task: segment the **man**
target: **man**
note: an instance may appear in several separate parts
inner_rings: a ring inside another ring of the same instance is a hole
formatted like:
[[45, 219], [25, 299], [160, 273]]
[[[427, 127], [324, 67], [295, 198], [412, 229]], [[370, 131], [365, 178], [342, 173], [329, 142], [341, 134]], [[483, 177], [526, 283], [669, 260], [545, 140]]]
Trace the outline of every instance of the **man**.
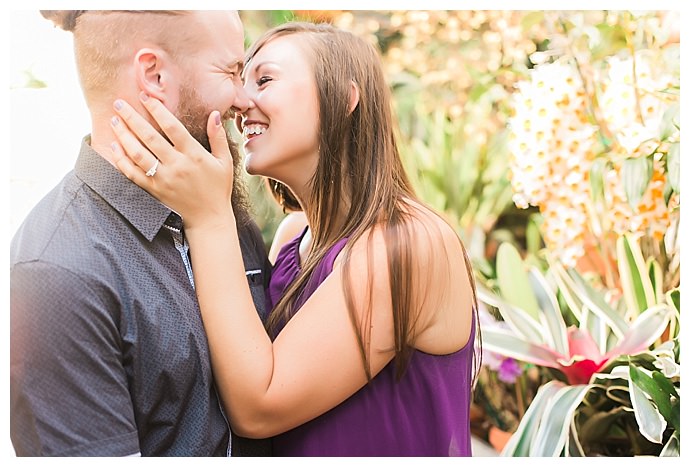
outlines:
[[[208, 347], [195, 295], [193, 277], [181, 218], [120, 174], [108, 161], [114, 136], [110, 129], [113, 101], [123, 97], [144, 113], [137, 97], [142, 91], [158, 98], [183, 121], [193, 135], [210, 150], [205, 125], [211, 110], [220, 110], [228, 118], [249, 104], [240, 79], [244, 49], [243, 27], [237, 12], [201, 11], [42, 11], [43, 15], [74, 34], [75, 55], [81, 84], [92, 119], [92, 133], [84, 139], [74, 170], [35, 207], [13, 238], [11, 248], [11, 365], [10, 386], [11, 438], [17, 455], [77, 456], [164, 455], [201, 456], [246, 455], [269, 455], [269, 441], [253, 441], [231, 436], [212, 378]], [[246, 212], [247, 202], [240, 183], [232, 197], [241, 231], [244, 262], [257, 309], [265, 312], [264, 287], [270, 267], [259, 231]]]

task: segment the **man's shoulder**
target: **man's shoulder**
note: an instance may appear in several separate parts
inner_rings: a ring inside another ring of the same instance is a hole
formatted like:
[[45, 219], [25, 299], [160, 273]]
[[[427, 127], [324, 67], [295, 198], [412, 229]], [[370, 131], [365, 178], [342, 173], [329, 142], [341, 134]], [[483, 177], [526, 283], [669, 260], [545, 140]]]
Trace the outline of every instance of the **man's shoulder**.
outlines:
[[95, 236], [90, 230], [94, 224], [102, 223], [105, 213], [108, 209], [107, 204], [100, 202], [98, 197], [72, 172], [70, 172], [34, 206], [12, 237], [10, 251], [11, 265], [42, 260], [50, 262], [62, 263], [62, 259], [89, 253], [85, 243], [93, 240]]
[[55, 236], [56, 232], [59, 228], [66, 210], [73, 199], [80, 185], [71, 171], [39, 201], [29, 212], [13, 236], [11, 243], [11, 264], [35, 260], [39, 259]]

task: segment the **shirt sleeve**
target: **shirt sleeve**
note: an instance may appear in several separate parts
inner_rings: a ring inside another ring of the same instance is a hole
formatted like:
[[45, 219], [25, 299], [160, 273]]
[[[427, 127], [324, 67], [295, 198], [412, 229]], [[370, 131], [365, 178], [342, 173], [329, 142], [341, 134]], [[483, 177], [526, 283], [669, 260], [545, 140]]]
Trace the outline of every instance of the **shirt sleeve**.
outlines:
[[251, 294], [258, 313], [263, 322], [265, 323], [270, 312], [266, 299], [266, 292], [270, 279], [271, 270], [272, 266], [269, 260], [263, 238], [257, 225], [252, 221], [242, 226], [239, 233], [241, 249], [243, 257], [246, 273]]
[[123, 363], [118, 318], [118, 305], [97, 292], [98, 286], [59, 266], [35, 261], [12, 266], [10, 273], [10, 327], [10, 435], [16, 454], [21, 456], [116, 456], [136, 454], [140, 451], [133, 410]]

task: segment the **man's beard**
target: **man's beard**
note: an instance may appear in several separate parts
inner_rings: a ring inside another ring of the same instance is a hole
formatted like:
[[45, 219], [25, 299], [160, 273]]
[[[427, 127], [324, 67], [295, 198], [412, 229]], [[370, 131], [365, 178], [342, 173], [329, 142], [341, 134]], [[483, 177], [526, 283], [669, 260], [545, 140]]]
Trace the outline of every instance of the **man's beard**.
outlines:
[[[210, 154], [211, 150], [207, 132], [207, 124], [210, 112], [206, 107], [201, 97], [192, 86], [186, 84], [181, 87], [180, 94], [180, 102], [176, 116], [192, 135]], [[234, 174], [233, 186], [231, 196], [231, 201], [234, 213], [238, 226], [247, 224], [250, 220], [250, 205], [248, 193], [243, 176], [241, 159], [237, 144], [230, 136], [226, 129], [226, 136], [231, 155], [233, 160]], [[223, 123], [234, 118], [234, 112], [229, 110], [222, 117]]]

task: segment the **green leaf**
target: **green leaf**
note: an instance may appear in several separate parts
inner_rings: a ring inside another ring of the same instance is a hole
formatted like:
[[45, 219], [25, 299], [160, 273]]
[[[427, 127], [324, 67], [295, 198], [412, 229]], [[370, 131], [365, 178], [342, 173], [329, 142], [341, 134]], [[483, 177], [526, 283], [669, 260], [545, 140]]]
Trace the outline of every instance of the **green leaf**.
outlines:
[[540, 312], [537, 300], [531, 288], [527, 274], [518, 250], [512, 244], [504, 242], [499, 246], [496, 259], [497, 279], [502, 297], [509, 303], [518, 307], [526, 312], [534, 319], [539, 321]]
[[680, 398], [673, 384], [660, 371], [652, 371], [650, 376], [643, 370], [638, 369], [632, 365], [630, 367], [630, 376], [633, 383], [648, 395], [656, 405], [659, 412], [676, 430], [680, 431]]
[[606, 354], [609, 349], [609, 339], [610, 333], [605, 321], [596, 314], [592, 312], [586, 307], [584, 307], [582, 317], [579, 328], [586, 331], [593, 339], [602, 355]]
[[551, 368], [559, 368], [560, 364], [558, 362], [563, 356], [544, 346], [537, 345], [524, 340], [505, 330], [494, 328], [490, 328], [482, 327], [482, 348], [495, 353], [521, 361]]
[[620, 370], [618, 367], [627, 367], [633, 365], [640, 368], [644, 368], [650, 371], [655, 371], [657, 367], [653, 364], [657, 361], [656, 357], [648, 352], [644, 352], [633, 355], [622, 355], [608, 362], [596, 375], [606, 379], [607, 374], [615, 373], [614, 377], [620, 377], [625, 379], [627, 385], [627, 380], [629, 380], [629, 372], [627, 369], [624, 374], [616, 372]]
[[626, 48], [625, 30], [618, 24], [614, 25], [609, 25], [604, 23], [596, 24], [596, 28], [600, 31], [600, 39], [597, 46], [592, 49], [592, 63], [598, 62], [600, 60], [617, 54], [621, 50]]
[[658, 304], [644, 311], [632, 324], [621, 338], [616, 346], [605, 355], [609, 358], [614, 358], [620, 355], [631, 355], [642, 351], [646, 349], [656, 341], [663, 333], [666, 329], [674, 312], [667, 304]]
[[663, 288], [663, 279], [662, 274], [661, 267], [657, 261], [653, 258], [649, 258], [647, 262], [648, 272], [653, 291], [654, 291], [655, 303], [662, 303], [665, 299]]
[[525, 457], [530, 456], [531, 447], [535, 436], [538, 431], [540, 422], [542, 421], [546, 407], [549, 401], [562, 388], [567, 386], [563, 383], [558, 381], [551, 381], [540, 387], [532, 402], [523, 416], [517, 429], [501, 452], [501, 456], [510, 457]]
[[655, 405], [651, 403], [645, 394], [652, 394], [648, 391], [657, 391], [653, 379], [633, 366], [629, 366], [630, 378], [629, 387], [631, 400], [633, 404], [634, 413], [640, 433], [649, 440], [655, 443], [661, 443], [667, 423]]
[[528, 314], [522, 310], [504, 301], [495, 294], [489, 291], [481, 284], [477, 284], [476, 287], [478, 299], [490, 306], [497, 308], [504, 320], [516, 335], [531, 343], [540, 345], [545, 342], [540, 324]]
[[480, 82], [476, 82], [471, 88], [468, 97], [468, 102], [473, 103], [480, 99], [482, 95], [484, 95], [490, 88], [490, 87]]
[[648, 186], [652, 176], [652, 162], [646, 157], [638, 157], [634, 158], [624, 159], [621, 170], [621, 174], [624, 190], [629, 204], [635, 213], [637, 211], [637, 207]]
[[532, 445], [530, 456], [537, 457], [549, 457], [558, 456], [565, 446], [571, 421], [574, 413], [591, 387], [590, 385], [575, 385], [561, 388], [549, 401], [542, 415], [538, 431]]
[[578, 429], [580, 440], [584, 444], [589, 444], [593, 442], [597, 442], [602, 439], [605, 439], [612, 425], [616, 423], [625, 413], [625, 411], [622, 406], [617, 406], [612, 409], [607, 411], [595, 411], [593, 415], [588, 418]]
[[536, 256], [541, 248], [542, 244], [541, 239], [541, 235], [539, 227], [533, 217], [530, 217], [527, 223], [526, 230], [525, 239], [526, 237], [527, 250], [529, 253]]
[[674, 432], [664, 447], [658, 457], [680, 457], [680, 434], [678, 431], [674, 431]]
[[[679, 342], [678, 338], [680, 330], [680, 292], [677, 288], [667, 292], [665, 299], [672, 311], [673, 315], [669, 324], [669, 337], [675, 341], [678, 346]], [[679, 361], [677, 354], [676, 361]]]
[[675, 311], [678, 315], [680, 312], [680, 288], [675, 288], [670, 290], [666, 293], [666, 301]]
[[47, 83], [35, 76], [32, 70], [24, 70], [25, 80], [24, 84], [18, 87], [24, 88], [39, 89], [48, 87]]
[[524, 32], [529, 34], [531, 29], [535, 26], [543, 23], [544, 19], [544, 11], [533, 11], [524, 15], [521, 21], [521, 25]]
[[532, 267], [529, 271], [529, 279], [542, 312], [545, 330], [544, 337], [549, 345], [562, 355], [567, 356], [570, 354], [568, 341], [567, 330], [557, 299], [555, 295], [549, 286], [545, 278], [537, 268]]
[[601, 294], [592, 288], [576, 269], [569, 269], [567, 275], [571, 280], [571, 287], [576, 293], [578, 298], [594, 313], [607, 322], [613, 332], [619, 337], [623, 337], [629, 326], [627, 322], [621, 317], [617, 311], [610, 307]]
[[599, 157], [594, 160], [590, 169], [590, 183], [592, 194], [592, 198], [595, 203], [602, 201], [604, 201], [604, 174], [608, 164], [608, 161], [604, 158]]
[[[679, 404], [680, 397], [672, 381], [662, 373], [660, 371], [654, 370], [652, 373], [652, 378], [661, 392], [669, 395], [678, 400], [677, 404], [671, 399], [671, 406], [673, 407]], [[666, 414], [665, 412], [664, 410], [660, 410], [663, 416], [668, 416], [668, 420], [671, 422], [673, 418], [672, 413]], [[679, 419], [673, 424], [676, 429], [680, 430]], [[656, 404], [661, 407], [660, 403]], [[655, 394], [649, 394], [653, 396]]]
[[[565, 457], [587, 457], [583, 447], [579, 436], [578, 429], [576, 425], [576, 417], [572, 417], [571, 424], [569, 432], [569, 439], [566, 448]], [[581, 414], [581, 411], [577, 412]]]
[[680, 396], [671, 382], [660, 371], [652, 371], [651, 377], [642, 370], [639, 370], [632, 365], [630, 367], [630, 377], [634, 383], [654, 401], [659, 412], [674, 428], [680, 432]]
[[680, 143], [676, 142], [671, 144], [668, 151], [666, 165], [667, 165], [668, 181], [673, 191], [680, 193]]
[[618, 265], [625, 302], [628, 308], [628, 314], [635, 317], [648, 308], [656, 303], [653, 289], [642, 254], [639, 244], [631, 236], [626, 234], [619, 237], [617, 241], [617, 253]]
[[273, 25], [278, 25], [286, 22], [295, 20], [296, 18], [295, 14], [293, 10], [271, 10], [268, 15], [270, 20]]
[[667, 108], [663, 115], [662, 120], [660, 127], [660, 137], [662, 141], [665, 140], [671, 136], [678, 130], [680, 121], [680, 105], [678, 102], [674, 102]]
[[569, 309], [577, 319], [581, 321], [584, 307], [575, 290], [571, 286], [573, 282], [560, 263], [552, 261], [547, 253], [547, 258], [550, 266], [549, 270], [558, 285], [559, 290]]

